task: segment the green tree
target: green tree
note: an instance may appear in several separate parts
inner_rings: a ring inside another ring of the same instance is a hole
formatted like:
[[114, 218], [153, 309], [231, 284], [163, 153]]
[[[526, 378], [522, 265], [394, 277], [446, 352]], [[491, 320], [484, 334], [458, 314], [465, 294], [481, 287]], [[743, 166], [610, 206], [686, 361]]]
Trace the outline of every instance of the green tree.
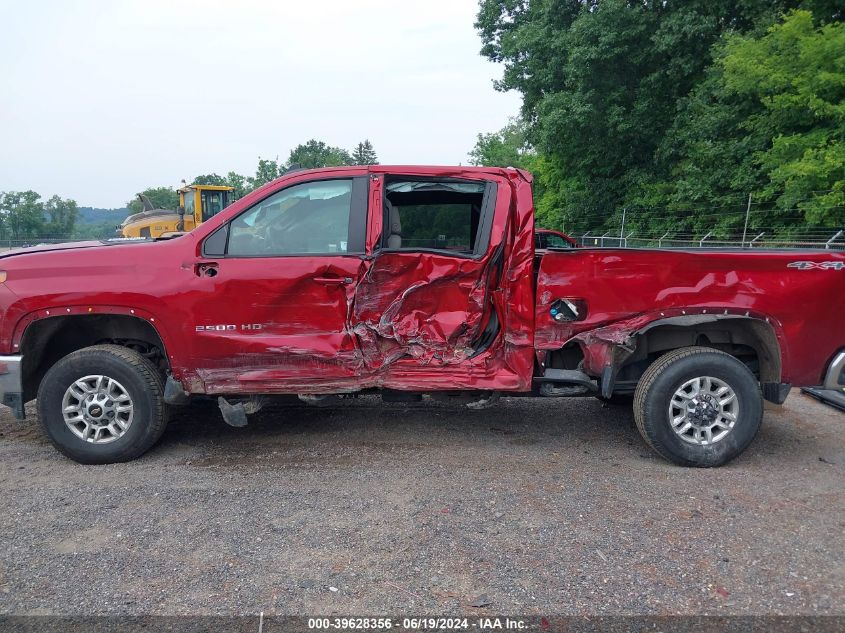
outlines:
[[68, 199], [63, 199], [55, 194], [42, 205], [47, 217], [43, 230], [46, 237], [63, 238], [69, 238], [73, 235], [75, 226], [79, 215], [78, 205], [74, 200]]
[[197, 176], [193, 179], [192, 184], [202, 185], [225, 186], [229, 186], [226, 178], [215, 173]]
[[763, 110], [748, 117], [742, 124], [742, 128], [752, 134], [771, 138], [770, 147], [755, 154], [755, 158], [769, 178], [763, 194], [773, 199], [779, 209], [798, 208], [805, 212], [808, 223], [838, 226], [845, 224], [845, 25], [836, 22], [816, 29], [809, 11], [795, 11], [761, 38], [735, 38], [730, 41], [723, 61], [725, 86], [729, 92], [759, 101]]
[[481, 0], [476, 24], [483, 43], [482, 54], [503, 65], [503, 77], [496, 85], [499, 90], [518, 90], [523, 96], [522, 116], [528, 123], [528, 139], [544, 157], [546, 172], [560, 177], [548, 187], [547, 211], [558, 217], [578, 217], [597, 226], [608, 220], [616, 225], [623, 206], [666, 204], [673, 188], [666, 186], [678, 162], [683, 159], [666, 139], [679, 128], [678, 116], [691, 92], [707, 79], [717, 43], [730, 33], [760, 35], [784, 11], [806, 3], [818, 8], [819, 21], [831, 20], [841, 13], [841, 2], [782, 0], [687, 0], [683, 2], [641, 0]]
[[346, 150], [336, 147], [329, 146], [324, 142], [313, 139], [297, 146], [291, 151], [287, 163], [288, 168], [296, 164], [303, 168], [314, 168], [350, 165], [354, 164], [352, 156]]
[[263, 159], [259, 157], [256, 173], [254, 177], [247, 177], [246, 182], [247, 187], [251, 191], [274, 180], [284, 173], [282, 165], [278, 162], [278, 158], [274, 160], [268, 159]]
[[845, 114], [845, 26], [836, 23], [817, 28], [809, 12], [797, 10], [759, 36], [731, 36], [718, 46], [717, 61], [687, 101], [661, 151], [676, 163], [670, 179], [663, 186], [673, 211], [681, 210], [686, 202], [714, 204], [720, 208], [733, 207], [733, 213], [721, 213], [715, 225], [736, 225], [744, 218], [743, 203], [749, 192], [753, 192], [757, 211], [752, 217], [751, 228], [780, 231], [804, 222], [818, 226], [841, 226], [845, 221]]
[[22, 192], [0, 192], [0, 212], [5, 239], [16, 240], [28, 240], [43, 236], [46, 227], [44, 205], [39, 194], [30, 190]]
[[198, 176], [193, 180], [193, 184], [206, 185], [229, 186], [233, 188], [232, 196], [234, 201], [239, 199], [248, 193], [252, 190], [248, 185], [246, 177], [231, 170], [225, 177], [214, 173]]
[[469, 161], [471, 165], [509, 167], [525, 167], [536, 154], [528, 142], [526, 124], [520, 119], [513, 118], [503, 129], [493, 133], [478, 133], [476, 144], [469, 154]]
[[72, 239], [103, 239], [117, 237], [116, 226], [125, 219], [128, 213], [126, 209], [109, 209], [86, 207], [78, 207], [78, 218], [71, 235]]
[[367, 138], [365, 140], [357, 144], [351, 155], [351, 164], [358, 165], [373, 165], [378, 164], [378, 157], [371, 143]]
[[241, 198], [251, 191], [248, 185], [246, 177], [233, 171], [227, 172], [226, 181], [226, 185], [233, 187], [233, 198], [236, 200]]
[[[155, 187], [146, 189], [140, 193], [147, 197], [155, 208], [176, 210], [179, 203], [179, 199], [177, 191], [169, 187]], [[137, 213], [143, 211], [143, 204], [136, 198], [127, 202], [126, 206], [131, 214]]]

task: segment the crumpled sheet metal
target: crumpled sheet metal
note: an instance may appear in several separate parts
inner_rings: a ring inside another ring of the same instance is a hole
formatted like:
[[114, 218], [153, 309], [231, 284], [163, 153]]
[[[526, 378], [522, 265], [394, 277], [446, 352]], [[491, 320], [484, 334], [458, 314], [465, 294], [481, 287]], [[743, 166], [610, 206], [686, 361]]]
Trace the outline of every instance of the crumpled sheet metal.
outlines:
[[365, 364], [372, 369], [378, 369], [406, 355], [420, 362], [448, 364], [463, 362], [472, 352], [471, 342], [477, 333], [486, 308], [486, 272], [484, 263], [427, 253], [386, 253], [377, 257], [359, 283], [352, 310], [351, 327], [358, 339]]

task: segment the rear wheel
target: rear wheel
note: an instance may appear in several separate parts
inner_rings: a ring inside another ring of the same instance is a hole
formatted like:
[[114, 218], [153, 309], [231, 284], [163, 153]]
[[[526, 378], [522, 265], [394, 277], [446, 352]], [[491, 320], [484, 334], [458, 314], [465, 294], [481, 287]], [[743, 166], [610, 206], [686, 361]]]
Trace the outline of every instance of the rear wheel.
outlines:
[[763, 403], [757, 380], [747, 367], [734, 357], [712, 348], [690, 347], [672, 351], [661, 357], [646, 370], [637, 387], [634, 402], [634, 416], [638, 429], [648, 444], [663, 457], [679, 465], [702, 467], [714, 467], [726, 463], [744, 451], [758, 432], [762, 420]]
[[98, 345], [73, 352], [56, 363], [43, 378], [38, 391], [38, 408], [40, 422], [49, 439], [60, 452], [78, 462], [88, 464], [103, 464], [132, 460], [145, 452], [161, 437], [167, 422], [166, 409], [163, 399], [163, 382], [161, 374], [151, 362], [133, 350], [115, 345]]

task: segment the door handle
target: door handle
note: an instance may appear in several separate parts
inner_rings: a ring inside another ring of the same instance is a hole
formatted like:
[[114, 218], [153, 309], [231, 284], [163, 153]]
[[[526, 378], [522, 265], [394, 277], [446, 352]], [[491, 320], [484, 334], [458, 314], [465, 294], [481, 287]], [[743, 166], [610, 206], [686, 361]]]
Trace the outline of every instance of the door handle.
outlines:
[[315, 282], [328, 285], [347, 285], [352, 283], [353, 279], [350, 277], [322, 277], [318, 276], [313, 278]]

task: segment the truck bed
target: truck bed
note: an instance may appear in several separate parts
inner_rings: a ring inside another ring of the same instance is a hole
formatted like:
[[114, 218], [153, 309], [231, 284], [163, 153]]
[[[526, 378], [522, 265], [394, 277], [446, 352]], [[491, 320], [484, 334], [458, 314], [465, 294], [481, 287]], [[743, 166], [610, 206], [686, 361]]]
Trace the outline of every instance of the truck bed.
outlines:
[[[703, 321], [742, 317], [758, 319], [771, 325], [781, 348], [784, 372], [781, 380], [800, 386], [817, 384], [836, 350], [845, 346], [845, 333], [842, 326], [845, 309], [845, 253], [820, 250], [712, 250], [594, 249], [585, 248], [546, 253], [541, 259], [537, 277], [536, 324], [535, 343], [538, 350], [557, 350], [570, 341], [624, 345], [638, 332], [655, 321], [679, 317], [695, 317]], [[559, 298], [578, 298], [586, 301], [587, 311], [584, 320], [562, 323], [555, 322], [550, 315], [551, 304]]]

